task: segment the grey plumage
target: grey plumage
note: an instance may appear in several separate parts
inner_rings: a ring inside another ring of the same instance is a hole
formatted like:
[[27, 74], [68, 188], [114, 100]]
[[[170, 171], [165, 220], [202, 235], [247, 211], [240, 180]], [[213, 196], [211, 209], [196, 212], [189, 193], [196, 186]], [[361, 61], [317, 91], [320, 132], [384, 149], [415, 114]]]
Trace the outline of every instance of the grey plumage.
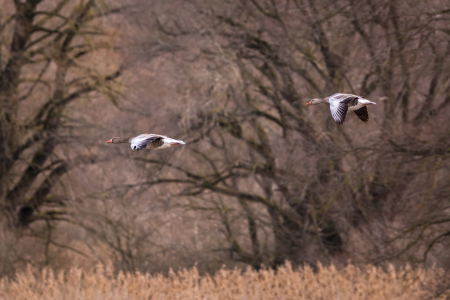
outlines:
[[360, 119], [364, 122], [368, 122], [369, 118], [367, 105], [377, 104], [357, 95], [337, 93], [331, 96], [321, 99], [313, 99], [306, 105], [312, 105], [322, 103], [324, 102], [329, 103], [332, 116], [336, 123], [342, 125], [345, 121], [348, 110], [353, 110]]
[[140, 139], [132, 140], [132, 149], [135, 150], [141, 150], [145, 148], [150, 149], [155, 149], [163, 145], [164, 144], [163, 137], [159, 136], [150, 136], [152, 137], [147, 137], [143, 139]]
[[347, 113], [348, 110], [350, 105], [349, 103], [353, 101], [353, 102], [357, 102], [359, 97], [354, 95], [348, 94], [333, 94], [329, 99], [329, 101], [331, 113], [335, 121], [340, 125], [342, 125], [345, 121]]
[[112, 143], [116, 144], [121, 143], [131, 143], [131, 150], [154, 149], [165, 149], [173, 146], [186, 144], [184, 141], [178, 140], [173, 139], [166, 136], [155, 134], [142, 134], [132, 138], [127, 138], [115, 137], [106, 142], [108, 143]]

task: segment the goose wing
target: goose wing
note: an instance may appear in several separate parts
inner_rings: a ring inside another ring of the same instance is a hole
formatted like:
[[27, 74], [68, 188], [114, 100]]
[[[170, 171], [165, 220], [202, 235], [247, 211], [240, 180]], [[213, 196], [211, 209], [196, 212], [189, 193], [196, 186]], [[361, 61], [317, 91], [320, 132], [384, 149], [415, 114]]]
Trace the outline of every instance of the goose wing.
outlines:
[[368, 122], [369, 118], [368, 110], [366, 106], [363, 106], [363, 107], [357, 110], [354, 110], [354, 111], [359, 118], [360, 119], [364, 122]]
[[351, 101], [358, 98], [359, 97], [354, 95], [348, 94], [333, 94], [329, 99], [329, 101], [331, 113], [335, 121], [340, 125], [342, 125], [345, 121], [348, 109], [348, 106], [350, 102]]
[[147, 148], [151, 149], [156, 148], [164, 144], [164, 136], [149, 134], [143, 134], [136, 137], [131, 140], [131, 149], [134, 150], [141, 150], [145, 148]]

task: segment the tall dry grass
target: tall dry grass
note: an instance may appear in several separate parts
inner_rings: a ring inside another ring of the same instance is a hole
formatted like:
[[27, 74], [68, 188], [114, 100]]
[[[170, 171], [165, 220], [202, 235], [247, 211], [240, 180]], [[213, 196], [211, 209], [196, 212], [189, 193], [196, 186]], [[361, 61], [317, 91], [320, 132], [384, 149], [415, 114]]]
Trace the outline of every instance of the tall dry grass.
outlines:
[[288, 264], [276, 271], [270, 270], [254, 271], [249, 269], [244, 272], [237, 270], [220, 270], [213, 276], [200, 276], [196, 268], [181, 271], [177, 273], [171, 272], [168, 276], [143, 274], [138, 272], [114, 275], [111, 267], [97, 266], [93, 271], [84, 271], [75, 267], [66, 273], [55, 274], [50, 268], [37, 273], [30, 266], [27, 271], [17, 274], [14, 280], [0, 279], [0, 299], [144, 299], [289, 299], [445, 299], [450, 290], [445, 291], [446, 276], [442, 270], [434, 269], [429, 270], [406, 268], [397, 271], [392, 265], [385, 270], [371, 265], [361, 269], [351, 265], [339, 270], [332, 266], [328, 268], [320, 266], [316, 273], [309, 267], [303, 267], [295, 270]]

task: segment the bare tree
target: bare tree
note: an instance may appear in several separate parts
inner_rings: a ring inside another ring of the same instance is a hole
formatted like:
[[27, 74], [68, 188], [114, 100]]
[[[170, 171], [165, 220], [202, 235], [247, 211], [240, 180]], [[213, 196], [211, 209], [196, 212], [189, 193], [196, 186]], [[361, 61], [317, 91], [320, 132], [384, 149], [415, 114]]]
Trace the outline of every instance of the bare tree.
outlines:
[[114, 84], [121, 74], [121, 70], [117, 65], [112, 68], [97, 69], [88, 63], [95, 54], [112, 46], [107, 37], [109, 34], [99, 21], [105, 16], [118, 11], [102, 2], [93, 0], [72, 2], [63, 0], [54, 2], [35, 0], [5, 2], [1, 14], [0, 32], [2, 39], [0, 53], [0, 192], [2, 212], [8, 217], [11, 225], [26, 226], [37, 220], [59, 220], [64, 214], [64, 198], [51, 194], [53, 188], [70, 167], [68, 161], [58, 153], [58, 146], [69, 142], [67, 132], [73, 121], [66, 113], [67, 108], [75, 102], [92, 96], [100, 92], [113, 98], [118, 94]]
[[[179, 61], [181, 71], [192, 85], [179, 93], [190, 93], [193, 109], [181, 113], [180, 130], [189, 138], [190, 161], [173, 163], [167, 158], [137, 158], [144, 162], [163, 167], [168, 173], [150, 173], [147, 181], [140, 183], [148, 186], [167, 185], [178, 186], [179, 195], [193, 210], [212, 211], [223, 226], [224, 250], [234, 259], [258, 268], [262, 263], [276, 267], [286, 259], [299, 263], [332, 260], [342, 257], [373, 259], [398, 257], [405, 253], [405, 234], [427, 255], [437, 242], [446, 239], [448, 228], [446, 202], [448, 198], [448, 134], [446, 118], [450, 96], [448, 66], [449, 36], [446, 30], [450, 10], [445, 2], [435, 1], [428, 5], [406, 1], [255, 1], [193, 1], [185, 2], [171, 1], [164, 5], [143, 4], [154, 17], [146, 23], [150, 57], [160, 56]], [[336, 126], [325, 107], [309, 110], [303, 105], [310, 98], [329, 95], [335, 92], [355, 93], [376, 101], [383, 111], [374, 109], [369, 125], [360, 124], [349, 113], [345, 127]], [[408, 251], [408, 258], [417, 257], [416, 253]]]

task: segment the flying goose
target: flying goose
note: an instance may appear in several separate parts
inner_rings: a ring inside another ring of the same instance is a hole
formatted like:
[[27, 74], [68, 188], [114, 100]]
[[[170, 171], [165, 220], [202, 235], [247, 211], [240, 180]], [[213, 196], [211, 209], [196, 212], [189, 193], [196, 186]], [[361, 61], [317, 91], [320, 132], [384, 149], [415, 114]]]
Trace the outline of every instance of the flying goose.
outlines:
[[115, 144], [122, 143], [131, 143], [131, 150], [141, 150], [145, 148], [150, 149], [163, 149], [171, 147], [177, 145], [185, 144], [185, 142], [178, 140], [172, 139], [166, 136], [155, 134], [142, 134], [132, 138], [115, 137], [107, 141], [107, 143], [111, 143]]
[[364, 122], [368, 122], [369, 118], [368, 111], [366, 106], [368, 105], [377, 104], [357, 95], [337, 93], [331, 96], [321, 99], [314, 98], [305, 105], [313, 105], [325, 102], [330, 104], [331, 113], [335, 121], [340, 125], [344, 123], [348, 110], [353, 110], [360, 119]]

